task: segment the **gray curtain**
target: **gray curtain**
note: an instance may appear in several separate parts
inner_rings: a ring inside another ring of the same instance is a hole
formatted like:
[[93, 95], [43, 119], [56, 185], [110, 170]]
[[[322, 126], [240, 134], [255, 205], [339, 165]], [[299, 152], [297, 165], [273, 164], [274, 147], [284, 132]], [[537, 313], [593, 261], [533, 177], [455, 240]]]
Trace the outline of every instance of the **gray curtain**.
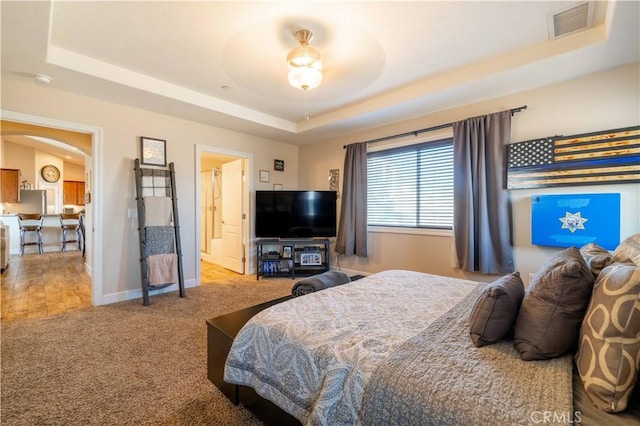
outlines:
[[510, 138], [511, 111], [505, 111], [494, 114], [471, 118], [453, 124], [454, 162], [454, 236], [457, 261], [462, 270], [494, 274], [502, 274], [514, 271], [511, 234], [511, 219], [509, 195], [505, 183], [505, 150]]
[[367, 257], [367, 144], [363, 142], [346, 146], [341, 209], [336, 248], [337, 254], [354, 255], [361, 257]]

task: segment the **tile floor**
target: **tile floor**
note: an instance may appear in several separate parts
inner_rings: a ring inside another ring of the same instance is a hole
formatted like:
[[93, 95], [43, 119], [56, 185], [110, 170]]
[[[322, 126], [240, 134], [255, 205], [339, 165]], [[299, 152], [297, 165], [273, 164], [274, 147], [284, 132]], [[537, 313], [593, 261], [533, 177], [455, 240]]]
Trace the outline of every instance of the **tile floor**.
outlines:
[[[80, 251], [61, 252], [38, 254], [13, 255], [8, 268], [1, 274], [0, 293], [0, 320], [5, 322], [43, 317], [54, 315], [91, 306], [91, 279], [84, 270], [83, 259]], [[215, 264], [203, 261], [201, 265], [201, 281], [202, 285], [211, 284], [222, 279], [241, 276], [240, 275]]]
[[0, 294], [0, 318], [4, 322], [50, 316], [90, 306], [91, 302], [91, 280], [84, 270], [83, 258], [80, 251], [61, 252], [38, 254], [12, 255], [9, 266], [1, 275]]

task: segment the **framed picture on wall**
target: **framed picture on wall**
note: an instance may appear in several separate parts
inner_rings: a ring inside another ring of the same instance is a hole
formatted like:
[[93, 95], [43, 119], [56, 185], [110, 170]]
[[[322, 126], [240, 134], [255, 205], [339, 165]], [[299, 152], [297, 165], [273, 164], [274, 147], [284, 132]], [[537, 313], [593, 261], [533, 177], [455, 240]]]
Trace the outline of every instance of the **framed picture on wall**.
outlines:
[[165, 167], [167, 165], [166, 160], [166, 141], [158, 139], [146, 137], [140, 137], [141, 145], [141, 164], [146, 165], [161, 166]]
[[292, 257], [293, 247], [291, 246], [283, 246], [282, 249], [282, 258], [285, 259], [291, 259]]
[[260, 170], [259, 173], [259, 181], [268, 183], [270, 180], [270, 175], [269, 171], [265, 170]]

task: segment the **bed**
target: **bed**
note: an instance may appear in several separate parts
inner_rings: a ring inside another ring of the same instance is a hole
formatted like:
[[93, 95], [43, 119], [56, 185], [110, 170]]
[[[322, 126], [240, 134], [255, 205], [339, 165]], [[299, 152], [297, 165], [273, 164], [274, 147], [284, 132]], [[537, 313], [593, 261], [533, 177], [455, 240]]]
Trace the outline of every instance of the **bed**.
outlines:
[[[248, 386], [304, 424], [320, 425], [387, 424], [563, 424], [586, 421], [574, 406], [573, 358], [571, 354], [542, 361], [524, 362], [510, 339], [477, 349], [469, 337], [469, 314], [485, 283], [408, 271], [384, 271], [350, 283], [289, 300], [266, 309], [251, 319], [236, 336], [226, 363], [224, 378], [226, 382]], [[622, 416], [605, 415], [604, 419], [632, 425], [639, 413], [630, 411]], [[590, 409], [582, 398], [580, 408]]]

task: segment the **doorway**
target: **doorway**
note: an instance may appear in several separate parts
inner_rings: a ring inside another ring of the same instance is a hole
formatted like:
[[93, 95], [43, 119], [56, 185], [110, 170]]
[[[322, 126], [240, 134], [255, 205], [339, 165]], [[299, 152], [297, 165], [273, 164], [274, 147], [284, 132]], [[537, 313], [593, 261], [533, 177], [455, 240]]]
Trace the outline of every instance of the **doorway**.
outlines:
[[85, 206], [85, 220], [87, 231], [85, 235], [86, 256], [83, 263], [84, 269], [90, 276], [91, 282], [91, 304], [95, 306], [103, 304], [102, 295], [102, 246], [93, 242], [101, 240], [102, 232], [101, 208], [102, 199], [100, 195], [101, 181], [101, 161], [100, 154], [102, 150], [102, 130], [98, 127], [72, 122], [10, 111], [2, 110], [3, 122], [2, 135], [16, 135], [23, 134], [49, 138], [78, 149], [86, 155], [85, 168], [87, 176], [93, 176], [86, 181], [86, 191], [92, 194], [91, 203]]
[[247, 170], [249, 170], [250, 154], [217, 149], [212, 147], [197, 145], [196, 162], [198, 167], [196, 171], [196, 185], [199, 190], [197, 200], [197, 220], [200, 237], [196, 239], [198, 245], [197, 250], [200, 254], [199, 270], [197, 275], [203, 284], [211, 279], [205, 271], [222, 270], [243, 274], [247, 274], [248, 244], [248, 214], [249, 206]]
[[[207, 166], [203, 164], [201, 173], [200, 195], [201, 205], [201, 255], [202, 259], [218, 265], [222, 265], [222, 189], [221, 185], [222, 179], [222, 170], [221, 166], [216, 166], [211, 170], [206, 170]], [[210, 161], [203, 159], [204, 164]]]

